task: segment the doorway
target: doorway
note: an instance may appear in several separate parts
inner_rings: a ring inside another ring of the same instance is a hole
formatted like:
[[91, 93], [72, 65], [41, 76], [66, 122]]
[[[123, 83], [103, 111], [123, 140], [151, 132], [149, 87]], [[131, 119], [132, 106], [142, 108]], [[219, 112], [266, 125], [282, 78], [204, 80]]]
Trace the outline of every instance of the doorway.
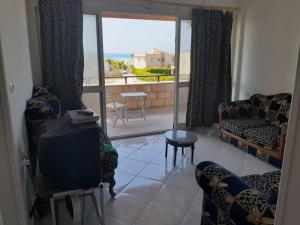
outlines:
[[[190, 39], [191, 31], [190, 20], [181, 20], [174, 16], [153, 15], [104, 11], [98, 14], [85, 14], [83, 26], [84, 52], [85, 60], [83, 102], [87, 107], [91, 108], [100, 115], [102, 126], [111, 139], [123, 138], [163, 132], [184, 123], [185, 111], [184, 107], [187, 99], [189, 76]], [[183, 32], [179, 32], [181, 27]]]

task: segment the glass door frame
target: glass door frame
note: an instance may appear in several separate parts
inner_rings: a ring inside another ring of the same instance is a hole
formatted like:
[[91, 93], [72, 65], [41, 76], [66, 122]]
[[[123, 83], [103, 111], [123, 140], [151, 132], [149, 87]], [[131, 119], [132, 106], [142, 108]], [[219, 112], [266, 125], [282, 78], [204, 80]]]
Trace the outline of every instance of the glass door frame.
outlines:
[[174, 97], [173, 116], [173, 128], [176, 129], [178, 128], [178, 120], [179, 114], [178, 116], [179, 108], [179, 85], [180, 65], [180, 57], [181, 29], [181, 19], [178, 17], [176, 17], [176, 21], [175, 38], [175, 71], [174, 90]]
[[[112, 6], [106, 5], [102, 5], [105, 3], [97, 3], [92, 5], [86, 4], [83, 5], [83, 13], [89, 15], [96, 15], [97, 33], [97, 46], [98, 56], [100, 56], [98, 60], [98, 64], [99, 86], [85, 86], [82, 93], [99, 93], [100, 103], [101, 125], [105, 133], [107, 133], [106, 101], [105, 88], [104, 63], [103, 33], [102, 26], [102, 11], [122, 12], [135, 13], [145, 14], [164, 15], [169, 15], [176, 17], [175, 42], [175, 69], [174, 92], [173, 119], [173, 128], [178, 128], [179, 100], [179, 88], [188, 86], [189, 82], [180, 82], [179, 78], [180, 64], [180, 50], [181, 28], [181, 21], [192, 19], [190, 14], [181, 15], [175, 11], [170, 13], [168, 7], [160, 12], [154, 7], [153, 11], [145, 12], [145, 7], [137, 7], [133, 12], [131, 7], [123, 5], [119, 7]], [[149, 132], [149, 134], [153, 134], [156, 132]]]
[[92, 10], [84, 8], [83, 13], [85, 15], [93, 15], [96, 17], [96, 21], [97, 43], [97, 51], [98, 73], [98, 86], [84, 86], [83, 89], [83, 94], [86, 93], [95, 93], [99, 94], [99, 100], [100, 116], [101, 126], [104, 132], [107, 133], [106, 109], [106, 105], [105, 98], [106, 98], [105, 91], [105, 85], [104, 66], [104, 62], [103, 45], [102, 24], [102, 20], [101, 11]]
[[180, 98], [179, 94], [180, 88], [187, 87], [189, 87], [189, 81], [180, 82], [180, 66], [181, 40], [181, 25], [182, 21], [187, 20], [191, 20], [191, 16], [188, 17], [178, 16], [176, 18], [176, 29], [175, 50], [175, 71], [174, 92], [174, 113], [173, 128], [176, 129], [181, 129], [186, 126], [180, 123], [179, 122], [179, 98]]

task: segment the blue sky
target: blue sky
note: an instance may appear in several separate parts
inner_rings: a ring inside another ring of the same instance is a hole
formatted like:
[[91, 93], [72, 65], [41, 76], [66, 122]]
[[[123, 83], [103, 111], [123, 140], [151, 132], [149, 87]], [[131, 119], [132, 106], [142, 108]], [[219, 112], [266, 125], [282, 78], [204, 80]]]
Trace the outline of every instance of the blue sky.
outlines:
[[175, 21], [162, 21], [148, 20], [126, 19], [103, 18], [102, 22], [103, 30], [104, 53], [123, 53], [144, 52], [148, 52], [152, 48], [160, 48], [167, 52], [174, 53], [175, 47]]
[[[103, 33], [104, 53], [124, 53], [147, 52], [152, 48], [160, 48], [166, 52], [175, 53], [175, 21], [163, 21], [149, 20], [127, 19], [103, 18], [102, 21]], [[96, 43], [96, 27], [95, 18], [91, 15], [88, 16], [84, 15], [84, 26], [83, 30], [84, 34], [84, 39], [83, 37], [85, 52], [85, 56], [94, 58], [97, 54]], [[190, 42], [189, 38], [182, 38], [182, 42], [183, 48], [189, 48]], [[182, 30], [189, 29], [189, 26], [182, 25]]]

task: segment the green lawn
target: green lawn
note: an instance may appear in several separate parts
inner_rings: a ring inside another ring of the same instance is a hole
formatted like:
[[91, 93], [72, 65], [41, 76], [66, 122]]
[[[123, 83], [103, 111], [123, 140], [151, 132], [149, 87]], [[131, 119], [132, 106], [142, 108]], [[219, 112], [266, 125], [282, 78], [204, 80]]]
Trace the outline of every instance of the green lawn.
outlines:
[[[174, 80], [174, 76], [161, 76], [162, 75], [171, 75], [171, 69], [169, 68], [151, 68], [139, 69], [133, 68], [132, 71], [132, 73], [138, 76], [146, 76], [144, 77], [138, 77], [139, 80], [150, 82], [157, 82], [158, 80], [157, 76], [160, 76], [159, 80], [162, 81], [172, 81]], [[146, 77], [150, 75], [155, 77]]]

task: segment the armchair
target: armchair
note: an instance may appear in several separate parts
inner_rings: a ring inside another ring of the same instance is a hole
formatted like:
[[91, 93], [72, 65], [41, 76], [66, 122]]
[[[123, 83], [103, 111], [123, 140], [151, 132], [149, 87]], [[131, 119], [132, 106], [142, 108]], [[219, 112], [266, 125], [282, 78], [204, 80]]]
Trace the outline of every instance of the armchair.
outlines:
[[259, 175], [256, 174], [243, 177], [238, 177], [229, 171], [214, 163], [206, 161], [199, 164], [195, 172], [196, 180], [204, 192], [203, 210], [201, 220], [201, 225], [221, 225], [225, 224], [230, 225], [252, 225], [257, 224], [266, 225], [270, 225], [274, 224], [274, 220], [280, 177], [280, 171], [276, 171]]

